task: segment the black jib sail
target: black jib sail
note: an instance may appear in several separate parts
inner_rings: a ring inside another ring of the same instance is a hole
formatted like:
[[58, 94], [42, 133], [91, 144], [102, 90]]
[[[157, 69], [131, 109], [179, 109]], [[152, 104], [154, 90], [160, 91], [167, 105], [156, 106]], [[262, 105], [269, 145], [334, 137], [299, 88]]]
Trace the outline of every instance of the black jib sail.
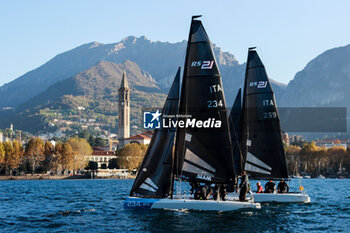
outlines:
[[242, 137], [241, 148], [245, 161], [245, 165], [244, 169], [254, 177], [265, 178], [288, 178], [287, 168], [281, 134], [280, 123], [274, 94], [263, 64], [254, 48], [250, 48], [249, 50], [245, 78], [242, 115]]
[[[141, 166], [137, 175], [129, 196], [152, 197], [163, 198], [168, 196], [171, 192], [172, 186], [173, 153], [174, 140], [176, 129], [171, 127], [169, 128], [165, 128], [155, 129], [155, 130]], [[178, 112], [179, 92], [180, 82], [180, 68], [179, 68], [163, 108], [162, 115], [176, 115]]]
[[229, 117], [229, 121], [231, 138], [233, 150], [235, 170], [237, 174], [241, 174], [241, 173], [244, 169], [243, 159], [240, 147], [241, 137], [241, 115], [242, 111], [241, 96], [241, 87], [238, 92], [232, 108]]
[[212, 48], [212, 45], [200, 20], [195, 20], [196, 16], [192, 19], [187, 49], [181, 93], [180, 110], [180, 115], [184, 116], [178, 120], [183, 122], [186, 127], [178, 127], [176, 145], [177, 164], [176, 175], [181, 179], [192, 181], [211, 183], [230, 183], [235, 176], [230, 135], [228, 125], [228, 120], [221, 78]]

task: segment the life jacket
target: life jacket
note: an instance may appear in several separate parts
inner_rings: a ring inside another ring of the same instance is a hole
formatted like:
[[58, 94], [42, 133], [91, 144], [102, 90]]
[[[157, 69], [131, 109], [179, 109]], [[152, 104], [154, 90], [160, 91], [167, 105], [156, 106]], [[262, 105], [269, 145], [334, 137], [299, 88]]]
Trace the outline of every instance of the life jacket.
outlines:
[[261, 185], [259, 186], [258, 187], [257, 193], [262, 193], [263, 191], [263, 187]]

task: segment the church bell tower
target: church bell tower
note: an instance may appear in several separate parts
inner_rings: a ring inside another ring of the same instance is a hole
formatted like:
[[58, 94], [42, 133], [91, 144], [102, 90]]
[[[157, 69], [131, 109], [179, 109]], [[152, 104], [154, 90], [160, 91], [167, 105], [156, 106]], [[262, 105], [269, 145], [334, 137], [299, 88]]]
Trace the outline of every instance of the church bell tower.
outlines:
[[118, 127], [119, 131], [118, 136], [121, 139], [130, 137], [130, 90], [128, 86], [128, 83], [125, 70], [124, 70], [120, 87], [118, 91], [119, 97], [119, 105], [118, 103], [119, 111], [119, 120]]

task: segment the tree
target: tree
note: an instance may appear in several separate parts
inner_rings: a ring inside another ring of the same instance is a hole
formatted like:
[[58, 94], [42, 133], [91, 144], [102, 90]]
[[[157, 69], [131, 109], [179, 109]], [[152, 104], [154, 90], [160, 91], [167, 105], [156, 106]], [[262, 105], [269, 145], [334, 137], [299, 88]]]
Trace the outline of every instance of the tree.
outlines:
[[117, 152], [117, 164], [119, 168], [122, 168], [131, 170], [139, 168], [145, 154], [146, 148], [144, 145], [141, 145], [137, 143], [132, 143], [126, 145], [121, 149]]
[[75, 154], [80, 155], [91, 155], [92, 151], [92, 149], [91, 147], [85, 138], [81, 138], [73, 137], [75, 138], [71, 138], [68, 142], [71, 146]]
[[89, 142], [90, 146], [94, 146], [95, 142], [94, 140], [95, 140], [93, 135], [90, 135], [88, 139], [88, 144]]
[[[12, 169], [18, 168], [18, 167], [22, 160], [23, 162], [23, 146], [19, 141], [15, 140], [14, 139], [12, 143], [13, 145], [13, 156]], [[12, 170], [11, 169], [11, 174], [12, 172]]]
[[338, 170], [342, 165], [346, 159], [346, 155], [347, 155], [346, 151], [343, 147], [339, 146], [333, 146], [327, 150], [327, 154], [329, 159], [328, 169], [329, 167], [330, 172], [337, 172]]
[[62, 160], [63, 147], [63, 143], [61, 142], [57, 142], [54, 148], [54, 151], [55, 159], [56, 160], [52, 161], [52, 169], [56, 170], [56, 172], [60, 169], [64, 170], [63, 169]]
[[74, 137], [76, 138], [71, 138], [68, 142], [68, 143], [72, 148], [74, 156], [73, 166], [72, 169], [76, 170], [83, 169], [86, 165], [87, 162], [85, 161], [84, 157], [92, 154], [92, 149], [91, 147], [85, 138], [78, 138]]
[[74, 158], [74, 152], [71, 146], [68, 142], [65, 143], [60, 145], [58, 149], [59, 149], [59, 164], [60, 164], [62, 169], [64, 170], [68, 169], [68, 170], [73, 168]]
[[298, 155], [300, 153], [301, 149], [299, 146], [292, 145], [290, 146], [285, 149], [285, 153], [288, 155]]
[[350, 150], [348, 149], [350, 149], [348, 146], [346, 153], [346, 155], [344, 157], [344, 166], [346, 170], [346, 172], [347, 170], [349, 174], [350, 172]]
[[78, 133], [78, 137], [80, 138], [84, 138], [87, 139], [91, 136], [87, 130], [83, 130], [85, 131], [81, 131]]
[[287, 166], [291, 174], [298, 174], [299, 172], [298, 166], [297, 166], [299, 161], [300, 164], [300, 154], [299, 156], [301, 149], [299, 146], [291, 145], [287, 147], [286, 146], [285, 150]]
[[57, 168], [57, 157], [55, 153], [55, 148], [51, 142], [50, 141], [46, 141], [44, 147], [44, 155], [45, 159], [43, 163], [43, 166], [46, 171], [49, 170]]
[[308, 155], [313, 153], [317, 151], [318, 149], [318, 148], [315, 143], [314, 141], [313, 141], [309, 143], [305, 143], [302, 148], [300, 152], [300, 154], [304, 155]]
[[7, 173], [8, 171], [8, 165], [10, 160], [11, 160], [13, 152], [13, 147], [11, 142], [10, 141], [6, 141], [3, 143], [4, 151], [4, 167]]
[[43, 162], [44, 158], [44, 141], [37, 137], [34, 138], [30, 139], [27, 146], [25, 150], [25, 157], [26, 159], [29, 163], [31, 167], [32, 172], [32, 176], [36, 170], [39, 166], [42, 160]]
[[110, 160], [109, 159], [108, 167], [109, 169], [113, 169], [118, 168], [117, 164], [117, 160], [118, 159], [114, 158]]
[[94, 146], [101, 147], [106, 147], [107, 143], [107, 140], [100, 137], [96, 137], [94, 141]]
[[5, 161], [5, 149], [3, 143], [0, 143], [0, 171], [3, 169]]
[[14, 140], [13, 141], [13, 142], [8, 141], [3, 143], [4, 150], [5, 154], [4, 159], [4, 165], [7, 172], [9, 172], [10, 175], [12, 175], [13, 168], [14, 169], [16, 169], [20, 163], [22, 152], [23, 149], [21, 144], [18, 141]]
[[89, 161], [88, 164], [89, 165], [85, 168], [88, 169], [93, 170], [97, 170], [98, 166], [98, 163], [94, 161]]

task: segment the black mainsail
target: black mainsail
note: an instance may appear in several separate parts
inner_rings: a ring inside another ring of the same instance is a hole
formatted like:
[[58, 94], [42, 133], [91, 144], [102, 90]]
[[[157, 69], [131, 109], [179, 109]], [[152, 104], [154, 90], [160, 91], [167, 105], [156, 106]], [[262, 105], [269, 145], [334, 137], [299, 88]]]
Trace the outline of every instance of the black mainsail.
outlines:
[[[209, 38], [200, 20], [196, 20], [199, 16], [192, 17], [186, 56], [181, 93], [180, 108], [179, 113], [185, 117], [181, 118], [188, 127], [182, 128], [178, 127], [176, 142], [176, 167], [177, 177], [185, 180], [220, 184], [233, 182], [235, 176], [232, 149], [228, 123], [227, 112], [221, 78]], [[195, 127], [190, 126], [194, 122]]]
[[235, 170], [237, 174], [241, 174], [241, 173], [244, 169], [243, 159], [240, 147], [241, 137], [242, 137], [241, 132], [241, 115], [242, 111], [241, 96], [241, 87], [238, 92], [235, 100], [230, 113], [229, 118], [230, 131], [233, 150]]
[[[130, 193], [130, 196], [135, 196], [159, 198], [168, 197], [172, 190], [172, 181], [173, 159], [173, 152], [174, 140], [176, 129], [172, 127], [168, 128], [163, 128], [155, 129], [155, 130], [141, 166], [137, 175]], [[180, 68], [179, 68], [170, 90], [162, 111], [162, 115], [176, 115], [178, 112], [179, 92], [180, 84]]]
[[281, 134], [280, 123], [274, 93], [272, 89], [264, 66], [254, 48], [249, 48], [246, 70], [244, 88], [242, 115], [242, 135], [241, 148], [245, 161], [244, 169], [254, 177], [261, 178], [288, 178], [285, 156]]

